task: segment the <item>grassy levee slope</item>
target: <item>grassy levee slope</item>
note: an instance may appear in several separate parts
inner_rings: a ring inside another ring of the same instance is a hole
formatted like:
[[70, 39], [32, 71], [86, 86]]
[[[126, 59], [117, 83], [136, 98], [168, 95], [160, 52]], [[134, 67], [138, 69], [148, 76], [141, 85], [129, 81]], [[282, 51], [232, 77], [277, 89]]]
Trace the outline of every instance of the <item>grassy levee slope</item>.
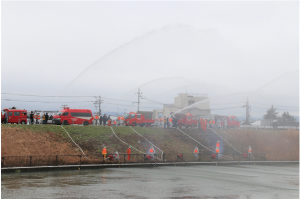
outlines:
[[[77, 146], [73, 144], [67, 134], [60, 126], [48, 125], [1, 125], [1, 156], [8, 156], [31, 155], [72, 155], [81, 154]], [[293, 130], [278, 131], [270, 130], [223, 130], [213, 129], [218, 133], [239, 151], [246, 153], [248, 146], [252, 146], [253, 152], [266, 153], [267, 160], [299, 160], [299, 131]], [[101, 154], [103, 146], [107, 147], [108, 153], [113, 154], [116, 150], [121, 154], [126, 153], [128, 146], [120, 141], [113, 133], [110, 127], [82, 126], [63, 126], [68, 132], [75, 142], [83, 149], [84, 153], [93, 156]], [[135, 130], [164, 152], [164, 154], [192, 153], [193, 149], [198, 146], [199, 150], [205, 153], [211, 153], [196, 142], [175, 129], [150, 128], [142, 127], [134, 127]], [[236, 151], [216, 134], [210, 130], [204, 132], [197, 129], [183, 129], [183, 131], [213, 151], [217, 140], [220, 140], [224, 149], [223, 153], [232, 153]], [[117, 136], [125, 142], [141, 151], [146, 153], [151, 145], [142, 137], [137, 134], [129, 127], [113, 127]], [[132, 154], [137, 154], [139, 153], [132, 148]], [[161, 153], [158, 149], [156, 153]]]
[[[60, 126], [42, 125], [41, 126], [37, 125], [30, 126], [24, 125], [2, 125], [1, 129], [2, 133], [2, 155], [9, 155], [14, 156], [19, 154], [9, 150], [15, 146], [20, 146], [21, 142], [27, 149], [26, 153], [20, 151], [20, 154], [37, 155], [38, 147], [45, 149], [44, 143], [47, 141], [53, 140], [61, 143], [62, 145], [68, 143], [73, 148], [73, 152], [80, 153], [67, 134]], [[120, 141], [113, 133], [110, 127], [80, 126], [63, 126], [72, 138], [83, 150], [86, 154], [93, 155], [101, 153], [104, 146], [106, 146], [109, 154], [117, 151], [120, 153], [126, 153], [128, 146]], [[168, 130], [157, 128], [151, 128], [135, 127], [134, 129], [152, 143], [166, 153], [170, 153], [174, 154], [179, 152], [186, 153], [191, 153], [195, 146], [189, 143], [194, 142], [189, 139], [183, 139], [184, 135], [176, 130]], [[114, 127], [113, 129], [118, 137], [125, 142], [143, 152], [147, 152], [151, 145], [142, 137], [137, 134], [129, 127]], [[41, 142], [37, 142], [36, 148], [32, 146], [32, 150], [30, 152], [28, 143], [37, 139], [38, 136]], [[139, 153], [132, 148], [132, 154], [137, 154]], [[43, 136], [45, 141], [41, 141]], [[50, 151], [48, 155], [53, 155]], [[20, 140], [16, 140], [15, 138], [20, 138]], [[40, 153], [46, 153], [45, 151]], [[161, 153], [159, 150], [157, 153]]]
[[246, 153], [249, 146], [253, 149], [253, 153], [257, 152], [266, 154], [266, 160], [273, 161], [299, 161], [299, 131], [295, 130], [260, 130], [246, 129], [238, 130], [231, 129], [227, 130], [214, 130], [218, 133], [225, 139], [233, 145], [238, 150]]

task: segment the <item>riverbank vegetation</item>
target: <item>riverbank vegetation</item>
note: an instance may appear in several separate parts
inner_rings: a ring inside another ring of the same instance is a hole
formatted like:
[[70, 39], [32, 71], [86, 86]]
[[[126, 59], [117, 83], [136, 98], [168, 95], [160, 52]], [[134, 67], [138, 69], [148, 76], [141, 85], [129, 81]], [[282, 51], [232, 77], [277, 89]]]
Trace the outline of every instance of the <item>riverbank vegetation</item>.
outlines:
[[[92, 156], [100, 155], [104, 146], [106, 146], [109, 153], [113, 154], [116, 150], [121, 154], [126, 153], [128, 146], [119, 140], [113, 133], [110, 127], [88, 126], [64, 126], [65, 130], [61, 126], [47, 125], [1, 125], [1, 156], [8, 156], [43, 155], [77, 155], [82, 153], [71, 140], [65, 131], [67, 131], [75, 142], [81, 147], [85, 154]], [[201, 130], [188, 128], [182, 130], [202, 144], [208, 147], [209, 149], [214, 150], [217, 139], [222, 143], [223, 153], [238, 153], [228, 144], [230, 144], [243, 153], [247, 153], [248, 146], [252, 146], [253, 153], [266, 153], [266, 160], [299, 160], [299, 131], [293, 130], [265, 130], [241, 129], [231, 130], [214, 129], [219, 135], [208, 129], [205, 133]], [[192, 153], [196, 145], [201, 152], [206, 153], [211, 153], [204, 148], [198, 143], [193, 140], [176, 129], [170, 129], [138, 127], [133, 127], [137, 132], [147, 138], [147, 140], [137, 134], [129, 127], [113, 127], [113, 130], [120, 139], [141, 151], [146, 153], [150, 147], [149, 141], [162, 150], [165, 154]], [[136, 154], [140, 153], [132, 148], [132, 154]], [[226, 143], [220, 136], [221, 136], [229, 143]], [[156, 153], [161, 153], [157, 148]]]

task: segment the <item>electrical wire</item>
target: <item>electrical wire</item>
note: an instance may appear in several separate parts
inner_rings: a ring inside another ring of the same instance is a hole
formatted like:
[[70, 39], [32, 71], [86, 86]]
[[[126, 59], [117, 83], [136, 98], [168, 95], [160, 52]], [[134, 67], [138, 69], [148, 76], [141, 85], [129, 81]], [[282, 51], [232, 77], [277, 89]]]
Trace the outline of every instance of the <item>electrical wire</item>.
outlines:
[[[9, 101], [15, 101], [26, 102], [30, 102], [45, 103], [50, 103], [50, 102], [38, 101], [28, 101], [20, 100], [6, 99], [2, 99], [0, 100]], [[95, 102], [93, 101], [81, 101], [79, 102], [52, 102], [53, 103], [82, 103], [91, 102]]]
[[[298, 110], [294, 110], [280, 109], [276, 108], [276, 110], [280, 110], [289, 111], [299, 111], [299, 108]], [[269, 109], [270, 108], [257, 107], [255, 107], [251, 106], [251, 108], [265, 109]]]
[[[7, 101], [12, 101], [25, 102], [29, 102], [33, 103], [31, 102], [40, 103], [50, 103], [50, 102], [38, 101], [26, 101], [22, 100], [6, 99], [2, 99], [0, 100]], [[96, 102], [94, 101], [80, 101], [78, 102], [52, 102], [53, 103], [81, 103], [92, 102]], [[131, 105], [117, 104], [114, 105], [119, 105], [124, 106], [131, 107]], [[140, 108], [149, 108], [153, 109], [153, 107], [140, 106], [142, 107]], [[103, 104], [113, 104], [111, 103], [103, 102]]]
[[[286, 106], [272, 105], [275, 107], [289, 107], [294, 108], [298, 108], [300, 107], [292, 106]], [[255, 104], [269, 106], [273, 106], [271, 105], [263, 104], [255, 103], [251, 102], [251, 104]]]
[[[43, 97], [57, 97], [55, 96], [47, 95], [37, 95], [25, 94], [21, 94], [5, 93], [0, 93], [2, 94], [11, 95], [22, 96], [26, 96]], [[77, 97], [97, 97], [97, 95], [95, 95], [93, 96], [56, 96], [58, 97], [66, 97], [64, 98], [68, 97], [72, 98]], [[223, 105], [228, 104], [245, 103], [243, 102], [236, 102], [234, 103], [230, 103], [214, 104], [211, 105]], [[166, 103], [163, 103], [151, 100], [147, 98], [145, 98], [146, 100], [151, 101], [158, 104], [166, 105]], [[275, 105], [273, 106], [284, 107], [298, 108], [299, 107], [293, 106], [283, 106]], [[118, 100], [113, 98], [108, 97], [102, 97], [100, 98], [112, 100]], [[271, 105], [257, 103], [251, 102], [251, 104], [255, 104], [269, 106]], [[132, 102], [133, 101], [123, 100], [122, 101]], [[89, 101], [88, 101], [86, 102], [91, 102]], [[69, 103], [67, 102], [66, 102], [64, 103]], [[93, 100], [92, 102], [94, 102]]]
[[[0, 93], [3, 94], [11, 95], [24, 96], [28, 96], [43, 97], [56, 97], [56, 96], [52, 96], [42, 95], [33, 95], [23, 94], [19, 94], [5, 93]], [[57, 96], [58, 97], [97, 97], [95, 96]]]

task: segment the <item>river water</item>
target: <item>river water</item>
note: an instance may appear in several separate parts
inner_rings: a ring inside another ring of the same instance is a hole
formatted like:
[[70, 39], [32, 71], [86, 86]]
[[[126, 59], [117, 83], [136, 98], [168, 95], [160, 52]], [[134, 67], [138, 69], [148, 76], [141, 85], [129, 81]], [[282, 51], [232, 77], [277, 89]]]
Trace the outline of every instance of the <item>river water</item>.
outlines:
[[241, 198], [299, 198], [299, 165], [279, 166], [260, 166], [256, 165], [230, 166], [182, 166], [142, 168], [110, 168], [87, 170], [75, 170], [59, 171], [1, 174], [1, 198], [16, 198], [20, 199], [29, 198], [104, 198], [128, 198], [132, 199], [137, 198]]

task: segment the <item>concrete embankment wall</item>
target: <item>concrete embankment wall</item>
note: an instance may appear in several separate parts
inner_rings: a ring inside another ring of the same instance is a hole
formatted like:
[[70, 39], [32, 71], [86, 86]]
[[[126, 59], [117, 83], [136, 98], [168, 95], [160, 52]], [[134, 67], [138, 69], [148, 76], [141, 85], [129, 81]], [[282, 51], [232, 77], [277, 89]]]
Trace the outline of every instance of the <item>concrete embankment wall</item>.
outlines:
[[37, 172], [44, 171], [67, 170], [76, 170], [93, 169], [110, 168], [114, 168], [145, 167], [155, 167], [172, 166], [176, 167], [177, 166], [187, 166], [185, 167], [199, 165], [199, 166], [204, 165], [209, 165], [213, 167], [224, 166], [228, 166], [251, 165], [259, 165], [280, 166], [284, 166], [299, 165], [299, 161], [230, 161], [228, 162], [176, 162], [168, 163], [170, 162], [160, 163], [144, 163], [116, 164], [105, 164], [83, 165], [75, 165], [53, 166], [46, 166], [24, 167], [18, 167], [2, 168], [0, 173], [10, 173]]

